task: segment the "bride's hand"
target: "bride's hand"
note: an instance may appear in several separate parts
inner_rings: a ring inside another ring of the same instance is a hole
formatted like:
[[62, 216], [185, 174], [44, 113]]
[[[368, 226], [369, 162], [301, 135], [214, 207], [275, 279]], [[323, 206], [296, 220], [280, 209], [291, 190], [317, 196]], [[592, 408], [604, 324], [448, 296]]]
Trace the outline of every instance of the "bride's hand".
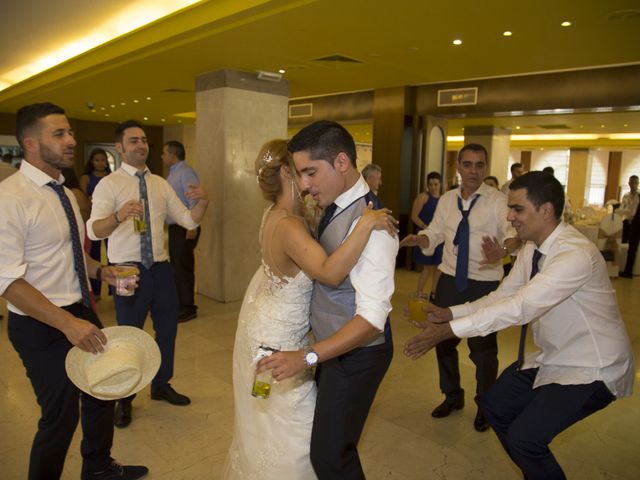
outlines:
[[297, 351], [293, 351], [277, 352], [260, 360], [257, 365], [257, 371], [262, 372], [268, 370], [272, 370], [272, 375], [275, 380], [281, 381], [287, 378], [292, 377], [302, 372], [307, 368], [304, 359], [304, 353], [299, 350]]
[[386, 230], [391, 236], [396, 237], [398, 232], [398, 221], [391, 214], [391, 210], [383, 208], [374, 211], [372, 202], [369, 203], [363, 213], [361, 221], [368, 222], [367, 225], [371, 226], [372, 230]]

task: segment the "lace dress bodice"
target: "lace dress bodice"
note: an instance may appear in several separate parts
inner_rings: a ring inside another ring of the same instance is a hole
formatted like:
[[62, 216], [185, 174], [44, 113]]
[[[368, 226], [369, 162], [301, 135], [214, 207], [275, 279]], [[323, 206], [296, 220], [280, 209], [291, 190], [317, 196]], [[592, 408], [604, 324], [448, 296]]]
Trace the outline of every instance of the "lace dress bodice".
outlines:
[[255, 298], [248, 300], [255, 302], [255, 316], [245, 319], [248, 338], [256, 342], [271, 345], [279, 345], [281, 350], [296, 350], [302, 345], [309, 330], [309, 310], [313, 283], [302, 270], [294, 277], [280, 277], [272, 273], [270, 267], [263, 262], [262, 265], [264, 276], [263, 288], [257, 292]]

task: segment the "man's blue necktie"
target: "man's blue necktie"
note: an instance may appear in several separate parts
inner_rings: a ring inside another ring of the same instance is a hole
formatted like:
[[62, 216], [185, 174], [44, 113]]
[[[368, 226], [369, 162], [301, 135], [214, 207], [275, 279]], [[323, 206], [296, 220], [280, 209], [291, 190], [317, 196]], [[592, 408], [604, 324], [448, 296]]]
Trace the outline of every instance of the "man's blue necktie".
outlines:
[[[519, 346], [518, 357], [516, 365], [516, 369], [520, 370], [524, 362], [524, 357], [526, 336], [528, 324], [524, 324], [521, 328], [521, 332]], [[539, 268], [538, 264], [542, 254], [539, 250], [536, 249], [533, 254], [532, 261], [532, 268], [530, 278], [531, 279], [539, 272]]]
[[47, 184], [55, 191], [59, 198], [66, 215], [69, 226], [72, 245], [72, 249], [74, 261], [74, 266], [80, 285], [82, 297], [82, 302], [86, 307], [91, 308], [90, 293], [89, 295], [88, 280], [84, 260], [84, 252], [81, 244], [78, 227], [75, 215], [69, 199], [65, 193], [63, 186], [52, 181]]
[[154, 262], [152, 242], [152, 229], [146, 181], [145, 180], [145, 171], [137, 171], [136, 175], [139, 179], [139, 186], [140, 198], [144, 205], [144, 214], [146, 225], [145, 231], [140, 233], [141, 263], [146, 269], [150, 269]]
[[469, 250], [470, 229], [468, 220], [469, 214], [479, 197], [477, 194], [472, 201], [468, 210], [463, 210], [462, 198], [458, 197], [458, 207], [461, 213], [462, 217], [452, 244], [457, 245], [457, 256], [455, 280], [456, 289], [460, 292], [466, 291], [468, 284]]
[[337, 208], [337, 206], [334, 202], [325, 208], [324, 214], [321, 220], [318, 225], [317, 235], [318, 240], [330, 222]]

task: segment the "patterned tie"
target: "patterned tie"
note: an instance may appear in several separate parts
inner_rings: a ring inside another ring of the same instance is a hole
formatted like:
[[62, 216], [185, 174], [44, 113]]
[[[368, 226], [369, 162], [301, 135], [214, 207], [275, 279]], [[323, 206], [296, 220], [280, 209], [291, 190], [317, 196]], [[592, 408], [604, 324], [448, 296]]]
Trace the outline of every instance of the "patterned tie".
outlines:
[[[526, 336], [528, 324], [526, 324], [521, 327], [521, 332], [519, 346], [518, 357], [516, 365], [517, 370], [520, 370], [524, 362], [524, 357]], [[542, 254], [539, 250], [536, 249], [533, 254], [532, 261], [532, 268], [530, 278], [531, 279], [538, 273], [539, 269], [538, 264]]]
[[66, 215], [69, 226], [74, 262], [74, 266], [80, 285], [82, 297], [82, 302], [86, 307], [91, 308], [91, 303], [86, 270], [84, 260], [84, 252], [80, 240], [79, 231], [75, 215], [69, 199], [65, 193], [63, 186], [52, 181], [47, 184], [55, 191], [59, 198]]
[[334, 202], [325, 208], [324, 214], [318, 226], [318, 233], [317, 238], [321, 238], [320, 237], [330, 222], [337, 208], [337, 206]]
[[460, 292], [463, 292], [467, 289], [468, 283], [469, 248], [470, 228], [468, 218], [471, 210], [480, 196], [476, 195], [472, 201], [467, 211], [463, 210], [462, 198], [458, 197], [458, 207], [461, 213], [462, 217], [455, 236], [452, 243], [458, 247], [457, 256], [455, 280], [456, 289]]
[[140, 234], [141, 262], [146, 269], [150, 269], [154, 262], [153, 253], [151, 227], [147, 189], [145, 178], [145, 171], [137, 171], [136, 175], [139, 179], [139, 186], [140, 198], [144, 206], [144, 215], [146, 223], [146, 230]]

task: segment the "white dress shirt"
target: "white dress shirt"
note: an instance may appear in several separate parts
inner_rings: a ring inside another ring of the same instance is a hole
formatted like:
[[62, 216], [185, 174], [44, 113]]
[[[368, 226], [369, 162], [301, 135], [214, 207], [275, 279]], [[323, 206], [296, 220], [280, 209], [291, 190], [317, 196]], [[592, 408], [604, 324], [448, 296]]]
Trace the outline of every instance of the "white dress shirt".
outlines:
[[462, 215], [458, 207], [458, 197], [463, 200], [463, 209], [467, 210], [474, 197], [480, 195], [468, 216], [470, 229], [469, 242], [469, 261], [468, 278], [480, 281], [499, 281], [503, 275], [502, 261], [487, 265], [480, 264], [485, 258], [482, 249], [483, 236], [495, 237], [502, 245], [507, 238], [514, 238], [517, 234], [507, 219], [508, 209], [506, 196], [494, 188], [481, 184], [474, 194], [464, 201], [461, 196], [461, 187], [447, 192], [440, 197], [433, 219], [427, 228], [417, 233], [429, 237], [429, 248], [421, 249], [424, 255], [431, 256], [438, 245], [444, 241], [443, 260], [439, 267], [442, 272], [451, 276], [455, 276], [457, 257], [457, 248], [453, 243]]
[[621, 203], [621, 209], [624, 213], [626, 219], [632, 219], [634, 216], [640, 202], [640, 196], [638, 192], [632, 193], [633, 192], [628, 192], [623, 195]]
[[[153, 253], [155, 262], [168, 261], [168, 254], [165, 248], [164, 227], [165, 219], [169, 216], [186, 229], [194, 229], [199, 225], [192, 219], [190, 210], [186, 208], [173, 189], [165, 179], [152, 173], [146, 168], [145, 175], [149, 205], [149, 213], [151, 218], [147, 220], [147, 228], [151, 228]], [[108, 217], [121, 208], [124, 203], [131, 200], [139, 200], [140, 196], [139, 187], [139, 179], [136, 175], [137, 169], [124, 162], [117, 171], [103, 178], [96, 187], [92, 196], [92, 209], [91, 216], [87, 223], [88, 236], [93, 240], [100, 240], [93, 230], [93, 222]], [[135, 233], [132, 220], [124, 220], [112, 233], [109, 237], [108, 248], [108, 256], [110, 263], [141, 262], [140, 241], [140, 235]]]
[[539, 273], [530, 280], [532, 258], [535, 246], [531, 241], [523, 247], [512, 270], [496, 291], [474, 302], [451, 307], [454, 319], [450, 324], [456, 336], [461, 338], [486, 335], [513, 325], [530, 324], [534, 342], [541, 350], [527, 356], [523, 368], [540, 367], [533, 387], [554, 383], [564, 385], [586, 384], [602, 380], [616, 397], [629, 396], [632, 392], [634, 373], [634, 360], [630, 342], [618, 308], [616, 296], [609, 279], [606, 264], [596, 246], [571, 226], [561, 223], [538, 249], [543, 255], [539, 263]]
[[[81, 301], [82, 297], [79, 282], [74, 266], [74, 261], [69, 224], [64, 210], [57, 194], [47, 183], [54, 181], [51, 177], [25, 160], [21, 164], [19, 172], [1, 183], [0, 192], [0, 281], [0, 296], [17, 279], [23, 279], [39, 291], [56, 306], [66, 306]], [[72, 205], [78, 226], [81, 244], [84, 238], [84, 225], [76, 199], [71, 191], [65, 187], [65, 192]], [[7, 309], [21, 315], [25, 314], [9, 302]], [[61, 174], [58, 183], [64, 183], [64, 178]]]
[[[395, 287], [394, 279], [395, 265], [399, 242], [397, 237], [393, 237], [385, 231], [374, 230], [363, 252], [349, 275], [351, 283], [355, 290], [356, 315], [359, 315], [380, 331], [384, 330], [387, 317], [392, 309], [391, 300]], [[371, 189], [361, 175], [356, 184], [337, 198], [334, 203], [338, 206], [334, 215], [350, 205], [356, 200], [366, 194]], [[359, 218], [353, 222], [349, 231], [349, 235], [359, 220]]]

